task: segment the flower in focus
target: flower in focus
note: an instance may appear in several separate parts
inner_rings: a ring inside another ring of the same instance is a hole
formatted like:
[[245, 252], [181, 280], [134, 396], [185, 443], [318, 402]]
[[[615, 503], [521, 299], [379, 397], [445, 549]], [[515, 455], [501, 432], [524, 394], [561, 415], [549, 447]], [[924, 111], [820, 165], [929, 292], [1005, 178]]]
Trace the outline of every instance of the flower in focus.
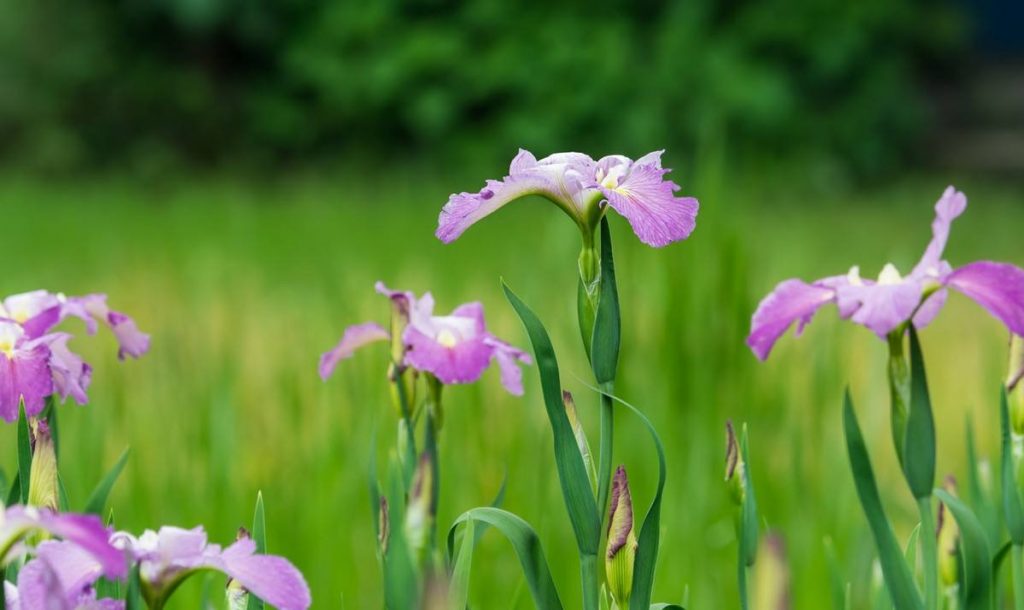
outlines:
[[599, 221], [609, 207], [627, 219], [636, 235], [646, 244], [658, 247], [687, 238], [695, 227], [699, 201], [691, 197], [676, 197], [680, 187], [664, 176], [671, 171], [661, 166], [662, 151], [652, 152], [634, 161], [621, 155], [608, 156], [596, 161], [587, 155], [575, 152], [554, 154], [539, 160], [527, 150], [520, 150], [511, 163], [508, 175], [501, 181], [489, 180], [480, 192], [453, 194], [440, 213], [436, 236], [445, 243], [453, 242], [471, 225], [513, 201], [531, 195], [539, 195], [551, 201], [569, 215], [579, 226], [586, 240], [590, 240]]
[[104, 573], [103, 565], [93, 556], [71, 542], [45, 541], [36, 548], [36, 557], [27, 563], [19, 572], [16, 588], [12, 583], [5, 583], [7, 610], [122, 610], [125, 602], [108, 599], [98, 600], [93, 585], [102, 575], [115, 576]]
[[127, 355], [137, 358], [149, 349], [149, 336], [139, 331], [134, 321], [124, 314], [107, 308], [105, 295], [95, 294], [82, 297], [67, 297], [42, 290], [10, 296], [0, 301], [0, 417], [10, 423], [17, 420], [20, 402], [24, 401], [27, 416], [34, 417], [43, 411], [46, 397], [56, 393], [65, 401], [70, 395], [79, 405], [88, 403], [86, 391], [91, 379], [91, 367], [69, 349], [67, 343], [73, 336], [64, 332], [53, 332], [54, 328], [69, 316], [85, 320], [89, 334], [95, 333], [100, 322], [107, 325], [113, 332], [119, 344], [119, 357], [123, 359]]
[[341, 360], [350, 357], [358, 348], [376, 342], [394, 339], [392, 332], [399, 332], [401, 343], [396, 355], [400, 357], [400, 364], [433, 375], [444, 384], [471, 383], [479, 379], [492, 361], [496, 361], [500, 369], [502, 385], [514, 395], [522, 395], [522, 372], [516, 363], [531, 363], [528, 354], [502, 341], [487, 331], [484, 317], [483, 306], [479, 303], [470, 303], [459, 306], [448, 315], [434, 316], [434, 300], [430, 292], [417, 299], [411, 293], [390, 291], [378, 281], [377, 291], [393, 300], [400, 299], [406, 319], [398, 328], [390, 332], [378, 324], [372, 322], [351, 326], [345, 330], [339, 343], [330, 351], [322, 355], [319, 368], [320, 376], [327, 380]]
[[91, 557], [98, 566], [99, 572], [111, 578], [120, 578], [126, 575], [127, 569], [124, 554], [109, 543], [110, 534], [97, 516], [55, 512], [44, 508], [13, 506], [0, 511], [0, 568], [33, 551], [26, 542], [39, 534], [45, 534], [62, 540]]
[[853, 267], [846, 275], [824, 278], [809, 284], [799, 279], [784, 280], [761, 302], [753, 316], [751, 332], [746, 342], [760, 360], [767, 358], [776, 341], [796, 322], [798, 335], [822, 306], [835, 302], [841, 316], [868, 328], [883, 338], [910, 322], [922, 329], [938, 314], [946, 300], [948, 288], [953, 288], [974, 300], [1016, 334], [1024, 334], [1024, 270], [1006, 263], [979, 261], [954, 269], [942, 257], [952, 222], [966, 209], [967, 201], [963, 194], [949, 186], [935, 207], [936, 216], [932, 224], [933, 237], [921, 259], [909, 274], [903, 277], [892, 263], [885, 265], [876, 281], [861, 278], [858, 267]]
[[125, 533], [115, 534], [111, 539], [114, 545], [125, 550], [138, 562], [144, 591], [148, 601], [165, 600], [181, 582], [197, 570], [208, 569], [221, 572], [242, 587], [267, 603], [283, 610], [304, 610], [311, 605], [310, 592], [303, 576], [288, 560], [277, 556], [256, 554], [256, 544], [250, 537], [243, 537], [227, 548], [209, 544], [201, 526], [190, 530], [173, 527], [162, 527], [157, 533], [149, 529], [137, 538]]
[[606, 556], [606, 576], [609, 590], [618, 608], [624, 609], [629, 607], [629, 601], [632, 590], [634, 566], [638, 543], [634, 530], [634, 516], [627, 476], [624, 467], [618, 466], [612, 481]]

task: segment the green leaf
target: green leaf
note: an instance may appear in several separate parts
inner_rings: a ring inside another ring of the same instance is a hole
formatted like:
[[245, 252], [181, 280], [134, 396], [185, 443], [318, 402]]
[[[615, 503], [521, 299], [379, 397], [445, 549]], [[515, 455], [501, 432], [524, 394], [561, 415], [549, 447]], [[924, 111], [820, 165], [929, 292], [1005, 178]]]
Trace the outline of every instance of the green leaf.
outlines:
[[911, 324], [909, 332], [910, 338], [911, 382], [911, 405], [906, 427], [903, 451], [903, 467], [908, 483], [915, 498], [920, 499], [929, 497], [934, 486], [936, 453], [935, 429], [922, 352], [916, 330]]
[[1005, 520], [1012, 542], [1018, 545], [1024, 544], [1024, 510], [1022, 506], [1014, 471], [1012, 442], [1009, 422], [1008, 399], [1005, 387], [1001, 391], [1001, 403], [1000, 407], [1002, 435], [1001, 482]]
[[667, 475], [667, 465], [663, 444], [653, 424], [638, 408], [618, 397], [597, 388], [590, 387], [594, 390], [625, 407], [639, 419], [647, 430], [653, 442], [657, 455], [659, 467], [658, 483], [654, 497], [645, 516], [639, 531], [637, 553], [634, 563], [633, 586], [630, 602], [630, 610], [643, 610], [649, 607], [652, 594], [655, 570], [660, 542], [660, 519], [662, 499]]
[[60, 436], [57, 413], [56, 395], [52, 394], [46, 397], [44, 411], [54, 446], [55, 454], [59, 461], [60, 451]]
[[[527, 584], [538, 610], [560, 610], [562, 606], [560, 599], [545, 558], [540, 540], [533, 528], [521, 518], [507, 511], [491, 507], [479, 507], [465, 512], [456, 519], [448, 532], [448, 542], [449, 554], [453, 552], [455, 541], [455, 532], [459, 525], [473, 521], [485, 523], [502, 533], [512, 545], [522, 567]], [[465, 535], [464, 540], [470, 536]]]
[[997, 578], [1003, 562], [1010, 553], [1013, 546], [1012, 542], [1006, 541], [993, 556], [992, 563], [992, 571], [994, 579]]
[[67, 491], [62, 476], [58, 471], [57, 479], [58, 491], [58, 510], [61, 512], [67, 512], [70, 508], [70, 504]]
[[[265, 511], [262, 493], [260, 490], [257, 495], [251, 534], [256, 546], [256, 554], [263, 554], [267, 553]], [[247, 610], [263, 610], [264, 606], [264, 602], [256, 596], [251, 593], [248, 595]]]
[[0, 498], [6, 497], [9, 491], [9, 482], [7, 478], [6, 472], [0, 467]]
[[384, 560], [385, 605], [389, 610], [400, 610], [419, 607], [418, 593], [419, 589], [418, 579], [408, 544], [405, 537], [405, 511], [406, 487], [404, 483], [404, 476], [399, 459], [395, 456], [391, 461], [389, 471], [389, 488], [387, 496], [389, 507], [389, 539]]
[[967, 464], [967, 476], [968, 498], [974, 510], [987, 534], [990, 547], [998, 546], [1002, 528], [1001, 516], [990, 493], [986, 491], [982, 481], [981, 468], [977, 456], [973, 422], [969, 416], [966, 421], [965, 432], [965, 440]]
[[907, 565], [913, 569], [917, 562], [917, 548], [921, 529], [921, 525], [919, 522], [914, 528], [909, 536], [906, 544], [904, 548], [904, 555]]
[[137, 563], [132, 569], [129, 575], [127, 586], [127, 591], [125, 601], [125, 610], [146, 610], [142, 600], [141, 586], [139, 570]]
[[613, 382], [616, 376], [620, 345], [621, 324], [611, 239], [608, 220], [606, 216], [601, 222], [601, 271], [600, 298], [595, 320], [591, 345], [591, 356], [593, 372], [598, 383], [603, 384]]
[[473, 554], [477, 537], [476, 531], [476, 521], [471, 519], [467, 522], [463, 532], [462, 539], [451, 575], [451, 580], [449, 588], [449, 607], [453, 610], [464, 610], [467, 606]]
[[922, 610], [923, 602], [917, 590], [913, 576], [903, 557], [902, 551], [897, 542], [881, 502], [867, 450], [854, 410], [849, 390], [844, 395], [844, 425], [847, 447], [857, 493], [866, 516], [875, 541], [884, 578], [893, 604], [902, 610]]
[[942, 489], [935, 489], [934, 494], [949, 509], [956, 521], [960, 535], [960, 552], [963, 572], [961, 584], [965, 610], [991, 610], [993, 601], [993, 587], [992, 556], [984, 529], [974, 513], [959, 499]]
[[121, 455], [115, 464], [100, 481], [90, 496], [84, 508], [85, 513], [102, 516], [110, 493], [125, 466], [130, 453], [130, 448], [126, 448]]
[[24, 400], [21, 400], [19, 408], [19, 416], [17, 428], [18, 457], [20, 504], [27, 504], [31, 480], [31, 462], [32, 458], [31, 439], [31, 435], [25, 409]]
[[524, 304], [503, 281], [502, 285], [506, 296], [521, 319], [533, 345], [536, 363], [540, 375], [545, 406], [552, 430], [556, 465], [562, 489], [563, 496], [581, 555], [597, 555], [601, 534], [600, 517], [583, 459], [579, 451], [573, 431], [562, 402], [562, 392], [556, 356], [549, 337], [541, 322], [525, 303]]
[[20, 503], [21, 496], [20, 472], [16, 472], [13, 480], [7, 494], [5, 502], [5, 506], [9, 506]]
[[748, 447], [748, 435], [745, 423], [741, 431], [740, 448], [745, 466], [743, 472], [745, 483], [745, 500], [742, 509], [742, 555], [747, 567], [752, 567], [755, 562], [758, 548], [760, 525], [754, 488], [751, 476], [751, 471]]

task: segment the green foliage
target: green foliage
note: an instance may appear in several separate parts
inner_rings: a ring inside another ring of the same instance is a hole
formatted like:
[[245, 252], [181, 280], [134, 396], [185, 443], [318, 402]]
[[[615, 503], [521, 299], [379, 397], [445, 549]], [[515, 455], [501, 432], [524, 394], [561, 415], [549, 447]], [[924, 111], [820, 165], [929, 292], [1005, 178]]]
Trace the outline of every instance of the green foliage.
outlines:
[[910, 411], [906, 426], [903, 448], [903, 468], [912, 492], [917, 499], [926, 498], [931, 495], [935, 477], [936, 443], [933, 416], [922, 352], [916, 329], [911, 325], [909, 332], [910, 337], [911, 375], [911, 400]]
[[953, 11], [944, 4], [924, 1], [742, 0], [737, 3], [605, 0], [596, 4], [526, 2], [417, 0], [375, 3], [211, 0], [162, 0], [142, 3], [88, 2], [71, 7], [53, 0], [10, 0], [0, 32], [0, 70], [6, 84], [0, 107], [4, 152], [11, 158], [49, 168], [85, 167], [104, 161], [130, 162], [144, 171], [185, 160], [266, 161], [373, 149], [387, 155], [429, 151], [461, 155], [478, 150], [482, 133], [499, 149], [511, 152], [521, 144], [544, 152], [572, 148], [639, 152], [658, 147], [692, 145], [718, 134], [772, 153], [780, 147], [828, 153], [865, 171], [882, 169], [908, 152], [923, 124], [924, 103], [915, 83], [935, 65], [942, 67], [960, 40]]

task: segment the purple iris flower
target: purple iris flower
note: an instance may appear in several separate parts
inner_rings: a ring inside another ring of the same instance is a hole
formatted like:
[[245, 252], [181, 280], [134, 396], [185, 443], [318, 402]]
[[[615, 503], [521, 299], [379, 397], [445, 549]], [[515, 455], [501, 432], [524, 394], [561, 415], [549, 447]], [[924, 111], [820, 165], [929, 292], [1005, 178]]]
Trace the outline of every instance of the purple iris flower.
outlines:
[[[376, 288], [379, 293], [389, 297], [401, 312], [405, 312], [405, 322], [398, 330], [402, 343], [403, 364], [433, 375], [444, 384], [470, 383], [479, 379], [492, 360], [497, 362], [501, 372], [502, 385], [513, 395], [523, 395], [522, 372], [517, 363], [529, 364], [531, 359], [529, 355], [492, 335], [486, 329], [483, 306], [477, 302], [460, 305], [448, 315], [434, 315], [434, 300], [430, 292], [417, 299], [409, 292], [390, 291], [379, 281]], [[352, 326], [346, 329], [336, 347], [321, 357], [319, 371], [322, 378], [327, 379], [333, 372], [338, 362], [349, 357], [360, 347], [371, 343], [392, 339], [392, 334], [380, 325], [371, 322]]]
[[46, 396], [56, 393], [65, 401], [70, 395], [79, 405], [88, 402], [86, 391], [91, 379], [91, 367], [69, 349], [67, 343], [73, 336], [63, 332], [54, 332], [54, 328], [69, 316], [85, 320], [89, 334], [95, 333], [99, 323], [107, 324], [119, 342], [119, 357], [123, 359], [127, 355], [137, 358], [149, 350], [149, 337], [138, 330], [134, 321], [124, 314], [108, 308], [105, 295], [95, 294], [79, 297], [67, 297], [42, 290], [7, 297], [0, 302], [0, 418], [12, 423], [18, 416], [19, 404], [23, 399], [28, 417], [35, 417], [44, 409]]
[[835, 303], [842, 318], [851, 320], [870, 329], [883, 339], [910, 321], [919, 329], [931, 322], [941, 309], [947, 297], [948, 288], [953, 288], [974, 300], [1016, 334], [1024, 334], [1024, 270], [1010, 264], [985, 261], [974, 262], [955, 269], [942, 258], [952, 222], [966, 209], [966, 196], [949, 186], [935, 207], [936, 216], [932, 224], [933, 237], [920, 261], [907, 276], [902, 276], [892, 264], [886, 264], [876, 281], [861, 278], [858, 267], [853, 267], [847, 275], [829, 277], [809, 283], [796, 279], [784, 280], [762, 301], [753, 316], [752, 328], [746, 342], [760, 360], [766, 359], [775, 343], [793, 323], [797, 323], [797, 335], [809, 323], [818, 309], [829, 303]]
[[[35, 551], [35, 558], [30, 561], [19, 571], [17, 586], [5, 582], [7, 610], [122, 610], [125, 602], [109, 599], [97, 599], [93, 586], [100, 577], [105, 575], [103, 565], [91, 554], [71, 542], [63, 541], [47, 541], [40, 544]], [[124, 565], [123, 553], [120, 561]]]
[[129, 552], [139, 563], [141, 576], [150, 591], [162, 600], [183, 580], [198, 570], [213, 570], [221, 572], [267, 603], [282, 610], [306, 610], [311, 604], [310, 591], [301, 573], [287, 560], [278, 556], [256, 554], [256, 544], [251, 538], [243, 537], [227, 548], [208, 543], [207, 536], [201, 526], [190, 530], [173, 527], [163, 527], [158, 531], [148, 530], [138, 538], [124, 533], [114, 534], [113, 543]]
[[530, 195], [539, 195], [553, 202], [570, 216], [580, 227], [586, 239], [590, 237], [608, 206], [625, 217], [642, 242], [657, 247], [687, 238], [694, 229], [699, 205], [694, 197], [676, 197], [679, 186], [664, 176], [671, 171], [661, 166], [662, 151], [652, 152], [634, 161], [621, 155], [607, 156], [597, 161], [582, 153], [557, 153], [539, 160], [527, 150], [521, 150], [510, 165], [509, 174], [502, 181], [488, 180], [484, 188], [476, 193], [461, 193], [452, 195], [440, 214], [436, 236], [445, 243], [453, 242], [471, 225], [514, 200]]

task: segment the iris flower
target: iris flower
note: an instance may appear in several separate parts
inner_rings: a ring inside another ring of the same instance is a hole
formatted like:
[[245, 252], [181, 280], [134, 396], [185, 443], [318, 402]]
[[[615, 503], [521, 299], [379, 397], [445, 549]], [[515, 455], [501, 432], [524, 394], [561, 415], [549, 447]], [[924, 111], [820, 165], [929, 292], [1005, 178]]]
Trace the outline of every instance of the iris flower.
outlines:
[[80, 405], [88, 402], [86, 391], [91, 378], [91, 367], [69, 349], [67, 343], [73, 336], [64, 332], [54, 332], [54, 328], [69, 316], [85, 320], [88, 333], [93, 335], [101, 323], [109, 327], [119, 343], [119, 357], [139, 357], [149, 350], [149, 336], [139, 331], [131, 317], [108, 308], [105, 295], [95, 294], [78, 297], [67, 297], [42, 290], [7, 297], [0, 302], [0, 417], [10, 423], [17, 419], [20, 401], [24, 401], [27, 417], [37, 416], [44, 409], [46, 397], [56, 393], [64, 401], [70, 396]]
[[520, 150], [511, 163], [508, 176], [501, 180], [489, 180], [480, 192], [452, 194], [440, 214], [436, 236], [445, 243], [453, 242], [471, 225], [511, 202], [530, 195], [539, 195], [554, 203], [574, 220], [583, 233], [585, 242], [590, 243], [597, 224], [609, 207], [625, 217], [640, 240], [648, 245], [659, 247], [687, 238], [695, 227], [699, 201], [691, 197], [676, 197], [680, 187], [664, 176], [671, 171], [661, 166], [662, 151], [652, 152], [634, 161], [621, 155], [607, 156], [596, 161], [587, 155], [575, 152], [554, 154], [539, 160], [530, 151]]
[[752, 328], [746, 342], [758, 358], [765, 360], [777, 340], [796, 322], [798, 335], [822, 306], [836, 303], [841, 317], [866, 327], [884, 339], [910, 322], [921, 329], [931, 322], [944, 305], [950, 287], [974, 300], [1016, 334], [1024, 334], [1024, 270], [1010, 264], [987, 261], [974, 262], [955, 269], [942, 257], [952, 222], [966, 210], [967, 200], [961, 192], [949, 186], [935, 207], [936, 216], [932, 224], [932, 239], [920, 260], [908, 275], [902, 275], [891, 263], [884, 266], [876, 281], [862, 278], [856, 265], [845, 275], [829, 277], [810, 283], [797, 279], [784, 280], [762, 301], [753, 316]]
[[208, 543], [207, 536], [202, 528], [186, 529], [174, 527], [162, 527], [157, 531], [147, 530], [138, 538], [125, 533], [114, 534], [112, 542], [126, 551], [138, 562], [144, 593], [150, 603], [158, 600], [161, 604], [182, 581], [198, 571], [211, 570], [221, 572], [267, 603], [282, 610], [306, 610], [311, 604], [310, 591], [301, 573], [287, 560], [278, 556], [256, 554], [256, 544], [251, 538], [243, 537], [227, 548]]
[[340, 361], [351, 356], [359, 348], [375, 342], [390, 340], [397, 336], [400, 342], [398, 354], [403, 364], [416, 370], [429, 373], [445, 384], [472, 383], [479, 379], [492, 361], [496, 361], [500, 369], [502, 385], [513, 395], [523, 395], [522, 372], [517, 363], [531, 363], [529, 355], [499, 339], [487, 331], [482, 304], [475, 302], [461, 305], [447, 315], [434, 315], [434, 299], [429, 292], [417, 299], [411, 292], [392, 291], [378, 281], [376, 288], [377, 292], [390, 298], [399, 312], [405, 312], [405, 320], [390, 331], [373, 322], [355, 325], [346, 329], [336, 347], [321, 356], [319, 368], [320, 376], [326, 380], [333, 372]]
[[[108, 599], [97, 600], [94, 584], [102, 576], [118, 577], [124, 574], [105, 574], [102, 563], [94, 556], [75, 544], [65, 541], [47, 541], [40, 544], [36, 550], [36, 557], [27, 563], [18, 573], [17, 586], [5, 582], [7, 610], [123, 610], [124, 601]], [[122, 554], [120, 564], [125, 564]]]

